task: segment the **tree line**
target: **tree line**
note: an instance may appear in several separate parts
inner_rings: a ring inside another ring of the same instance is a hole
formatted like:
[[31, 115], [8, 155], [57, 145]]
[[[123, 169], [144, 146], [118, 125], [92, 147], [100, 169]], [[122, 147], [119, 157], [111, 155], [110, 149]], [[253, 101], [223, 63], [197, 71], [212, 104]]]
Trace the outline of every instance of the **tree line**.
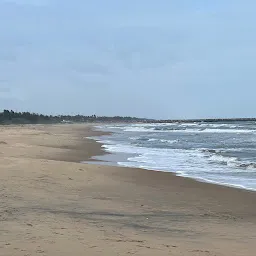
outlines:
[[117, 116], [111, 117], [103, 116], [89, 115], [91, 116], [79, 115], [47, 115], [35, 113], [27, 112], [16, 112], [12, 110], [6, 110], [6, 109], [1, 112], [0, 113], [0, 124], [37, 124], [58, 123], [81, 122], [142, 122], [147, 120], [143, 118], [129, 117], [128, 115], [127, 117]]

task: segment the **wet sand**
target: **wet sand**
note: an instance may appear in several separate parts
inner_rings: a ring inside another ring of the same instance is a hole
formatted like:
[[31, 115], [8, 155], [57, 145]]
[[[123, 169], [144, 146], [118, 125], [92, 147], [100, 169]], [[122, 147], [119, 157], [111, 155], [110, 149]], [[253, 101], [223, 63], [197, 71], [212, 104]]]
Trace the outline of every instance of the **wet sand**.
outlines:
[[256, 192], [249, 191], [202, 183], [167, 173], [128, 168], [83, 164], [78, 162], [89, 160], [92, 156], [104, 154], [99, 143], [84, 137], [100, 135], [102, 133], [93, 131], [91, 125], [31, 125], [29, 126], [0, 126], [0, 255], [6, 256], [11, 255], [48, 255], [52, 256], [91, 255], [200, 255], [254, 256], [256, 248]]

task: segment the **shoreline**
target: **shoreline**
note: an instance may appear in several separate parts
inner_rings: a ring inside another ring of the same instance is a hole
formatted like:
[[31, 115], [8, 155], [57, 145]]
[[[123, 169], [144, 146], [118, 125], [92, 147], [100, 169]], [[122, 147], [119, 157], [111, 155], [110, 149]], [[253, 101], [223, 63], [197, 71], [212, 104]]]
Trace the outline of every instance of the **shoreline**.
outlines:
[[190, 178], [178, 177], [171, 173], [152, 171], [141, 169], [77, 163], [81, 160], [89, 160], [92, 156], [104, 153], [100, 144], [93, 140], [84, 138], [102, 134], [92, 131], [92, 125], [51, 125], [0, 127], [0, 167], [1, 171], [0, 210], [0, 256], [46, 255], [55, 256], [82, 255], [86, 254], [95, 256], [104, 255], [153, 255], [218, 256], [255, 256], [256, 192], [194, 181]]
[[[104, 152], [97, 156], [95, 156], [100, 158], [91, 159], [96, 165], [98, 161], [99, 162], [104, 165], [104, 161], [107, 165], [117, 166], [127, 168], [132, 168], [150, 171], [161, 172], [169, 173], [175, 176], [187, 179], [190, 179], [197, 182], [216, 185], [231, 188], [240, 189], [248, 191], [256, 192], [256, 189], [250, 188], [245, 187], [241, 185], [219, 182], [212, 180], [207, 179], [198, 177], [198, 178], [191, 177], [188, 175], [182, 175], [174, 172], [162, 170], [161, 169], [139, 168], [130, 166], [120, 165], [118, 159], [118, 155], [128, 155], [130, 154], [120, 153], [115, 153], [108, 151], [102, 147], [102, 146], [106, 145], [100, 138], [105, 135], [110, 135], [114, 132], [110, 132], [104, 135], [105, 131], [103, 130], [97, 130], [97, 132], [101, 132], [104, 134], [99, 134], [95, 137], [97, 137], [100, 139], [95, 139], [94, 137], [88, 139], [91, 139], [100, 144], [102, 151]], [[117, 156], [115, 160], [114, 161], [111, 159], [111, 155], [115, 155]], [[93, 125], [91, 130], [95, 131], [96, 126], [94, 125]], [[101, 157], [105, 155], [106, 155], [102, 161]], [[87, 159], [84, 163], [89, 162]], [[135, 153], [134, 153], [134, 155], [140, 155]], [[129, 161], [126, 157], [126, 161], [128, 161], [129, 163]]]

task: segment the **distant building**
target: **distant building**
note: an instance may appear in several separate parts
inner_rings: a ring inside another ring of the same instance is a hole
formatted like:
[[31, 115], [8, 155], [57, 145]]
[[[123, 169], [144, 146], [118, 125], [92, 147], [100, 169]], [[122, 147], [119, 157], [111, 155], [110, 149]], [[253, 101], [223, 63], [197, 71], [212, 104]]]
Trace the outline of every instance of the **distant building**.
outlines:
[[70, 121], [66, 120], [62, 120], [61, 123], [73, 123]]

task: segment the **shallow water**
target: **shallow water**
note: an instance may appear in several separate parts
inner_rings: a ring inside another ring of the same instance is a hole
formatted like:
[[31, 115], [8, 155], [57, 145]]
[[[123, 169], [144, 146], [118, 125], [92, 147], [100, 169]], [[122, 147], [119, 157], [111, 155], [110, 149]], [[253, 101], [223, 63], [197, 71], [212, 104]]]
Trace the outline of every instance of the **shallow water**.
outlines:
[[189, 177], [208, 182], [238, 187], [256, 191], [256, 122], [207, 123], [199, 122], [201, 123], [183, 123], [161, 124], [126, 124], [98, 126], [99, 129], [115, 132], [110, 136], [105, 136], [98, 138], [104, 145], [103, 147], [109, 152], [119, 154], [127, 154], [122, 159], [116, 160], [119, 165], [123, 166], [144, 168], [147, 169], [173, 172], [181, 176]]

